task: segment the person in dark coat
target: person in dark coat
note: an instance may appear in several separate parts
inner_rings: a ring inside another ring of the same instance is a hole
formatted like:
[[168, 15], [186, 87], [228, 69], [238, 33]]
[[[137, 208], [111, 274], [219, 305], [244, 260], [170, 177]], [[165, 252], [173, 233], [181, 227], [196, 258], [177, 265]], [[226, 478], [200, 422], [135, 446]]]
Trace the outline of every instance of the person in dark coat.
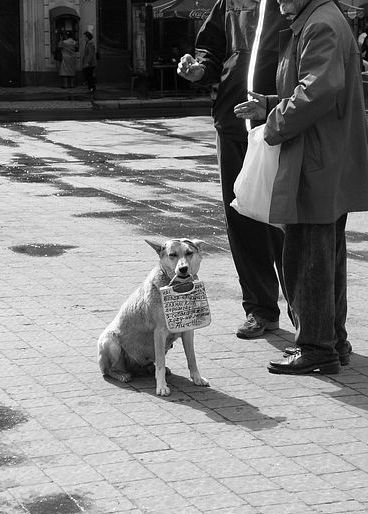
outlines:
[[[353, 34], [341, 11], [332, 0], [279, 0], [281, 11], [294, 18], [290, 28], [281, 33], [276, 97], [254, 94], [254, 99], [236, 106], [235, 111], [238, 116], [258, 120], [266, 119], [264, 137], [269, 146], [281, 144], [279, 167], [271, 204], [270, 222], [286, 224], [283, 261], [283, 267], [288, 300], [291, 307], [296, 328], [296, 348], [286, 352], [290, 355], [279, 361], [270, 361], [269, 372], [281, 374], [303, 374], [318, 370], [323, 373], [338, 373], [341, 365], [348, 365], [352, 348], [347, 338], [346, 324], [347, 308], [347, 260], [345, 234], [347, 213], [368, 210], [368, 132], [366, 123], [360, 66], [360, 52]], [[289, 208], [290, 197], [295, 198], [293, 210]]]
[[[242, 166], [247, 147], [247, 133], [244, 122], [236, 118], [233, 111], [235, 105], [247, 99], [247, 73], [259, 15], [259, 0], [218, 0], [199, 32], [196, 41], [196, 59], [188, 54], [183, 56], [178, 66], [178, 74], [188, 80], [205, 85], [215, 85], [216, 95], [213, 107], [214, 124], [217, 131], [217, 149], [228, 237], [242, 292], [242, 304], [246, 314], [245, 323], [237, 329], [238, 338], [256, 338], [263, 335], [264, 331], [277, 329], [279, 325], [279, 282], [275, 267], [275, 262], [280, 276], [283, 233], [278, 229], [243, 216], [236, 212], [230, 205], [235, 196], [233, 190], [235, 180]], [[278, 31], [289, 25], [280, 14], [276, 0], [267, 0], [265, 15], [253, 81], [255, 89], [265, 94], [276, 93], [275, 78], [278, 56]]]
[[85, 43], [84, 52], [82, 58], [82, 68], [87, 85], [89, 91], [94, 92], [96, 89], [96, 78], [95, 74], [96, 64], [96, 49], [95, 45], [93, 41], [93, 36], [91, 32], [87, 31], [84, 33], [85, 39]]

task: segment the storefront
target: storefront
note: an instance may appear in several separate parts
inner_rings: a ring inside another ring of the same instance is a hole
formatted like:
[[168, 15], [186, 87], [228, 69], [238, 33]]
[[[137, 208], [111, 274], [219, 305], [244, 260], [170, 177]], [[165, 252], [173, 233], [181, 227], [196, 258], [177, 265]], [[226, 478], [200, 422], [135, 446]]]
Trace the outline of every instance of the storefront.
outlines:
[[[184, 89], [190, 85], [176, 75], [176, 64], [182, 54], [193, 53], [197, 33], [217, 0], [120, 0], [1, 0], [0, 17], [1, 50], [0, 55], [0, 86], [35, 85], [59, 85], [59, 80], [55, 55], [58, 39], [69, 30], [78, 43], [77, 66], [79, 77], [81, 73], [81, 57], [84, 45], [83, 33], [87, 30], [93, 33], [100, 58], [97, 66], [99, 83], [116, 83], [128, 88], [143, 80], [146, 87], [160, 91]], [[353, 0], [356, 5], [341, 4], [345, 15], [356, 35], [363, 31], [367, 20], [368, 0]]]
[[78, 43], [77, 62], [78, 73], [81, 74], [80, 65], [84, 44], [83, 33], [87, 30], [93, 34], [101, 58], [98, 64], [98, 78], [100, 82], [118, 82], [129, 81], [131, 54], [131, 0], [1, 0], [0, 19], [1, 48], [0, 57], [0, 86], [35, 85], [55, 85], [59, 84], [55, 54], [59, 39], [68, 31]]
[[157, 0], [152, 3], [151, 40], [151, 86], [161, 91], [161, 95], [165, 89], [176, 91], [188, 88], [189, 84], [177, 77], [176, 68], [181, 56], [187, 53], [193, 54], [196, 36], [201, 26], [211, 10], [216, 0]]
[[[77, 63], [78, 76], [81, 75], [81, 57], [84, 45], [83, 33], [87, 30], [93, 34], [100, 58], [98, 62], [98, 82], [119, 83], [128, 88], [132, 77], [139, 75], [157, 78], [157, 71], [152, 67], [170, 65], [173, 69], [176, 62], [182, 53], [193, 51], [196, 34], [216, 0], [159, 0], [155, 2], [148, 0], [1, 0], [0, 19], [1, 48], [0, 57], [0, 86], [39, 85], [59, 85], [58, 64], [55, 58], [58, 42], [66, 32], [71, 32], [74, 39], [78, 42]], [[170, 87], [174, 87], [175, 73], [171, 70]]]

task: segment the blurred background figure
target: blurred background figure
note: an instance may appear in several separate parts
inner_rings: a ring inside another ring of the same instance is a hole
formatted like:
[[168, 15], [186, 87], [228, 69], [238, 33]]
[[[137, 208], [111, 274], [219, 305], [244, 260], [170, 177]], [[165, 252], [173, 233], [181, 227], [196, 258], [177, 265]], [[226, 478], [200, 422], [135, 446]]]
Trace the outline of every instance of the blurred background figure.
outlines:
[[84, 75], [85, 80], [87, 84], [89, 91], [94, 92], [96, 89], [96, 79], [95, 75], [96, 61], [96, 50], [95, 45], [93, 41], [93, 36], [91, 32], [87, 31], [84, 33], [85, 39], [85, 44], [84, 51], [82, 59], [82, 67]]
[[75, 86], [76, 64], [76, 53], [78, 49], [78, 43], [74, 40], [70, 31], [65, 33], [64, 38], [59, 42], [58, 47], [61, 51], [61, 60], [59, 70], [59, 74], [62, 79], [62, 88], [71, 88]]

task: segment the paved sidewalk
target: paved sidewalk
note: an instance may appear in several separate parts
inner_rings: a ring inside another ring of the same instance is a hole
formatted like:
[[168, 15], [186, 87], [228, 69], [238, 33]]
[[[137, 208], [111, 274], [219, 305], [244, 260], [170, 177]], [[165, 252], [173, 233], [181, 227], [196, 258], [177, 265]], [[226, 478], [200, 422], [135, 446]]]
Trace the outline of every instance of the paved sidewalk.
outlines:
[[[227, 243], [223, 219], [211, 121], [205, 117], [180, 120], [30, 123], [1, 126], [2, 164], [0, 171], [0, 432], [0, 514], [144, 513], [189, 514], [214, 512], [220, 514], [368, 513], [368, 423], [367, 214], [352, 215], [348, 227], [349, 271], [349, 333], [354, 349], [351, 363], [340, 375], [289, 377], [268, 374], [266, 364], [294, 339], [282, 298], [281, 330], [255, 341], [237, 340], [233, 331], [243, 319], [239, 289]], [[172, 393], [169, 398], [156, 398], [153, 378], [139, 378], [124, 386], [102, 378], [96, 362], [96, 339], [127, 296], [141, 281], [156, 261], [156, 255], [143, 238], [159, 239], [174, 236], [198, 236], [209, 242], [200, 275], [206, 284], [212, 315], [212, 325], [195, 332], [199, 370], [210, 380], [211, 388], [199, 388], [190, 383], [180, 342], [167, 355]]]

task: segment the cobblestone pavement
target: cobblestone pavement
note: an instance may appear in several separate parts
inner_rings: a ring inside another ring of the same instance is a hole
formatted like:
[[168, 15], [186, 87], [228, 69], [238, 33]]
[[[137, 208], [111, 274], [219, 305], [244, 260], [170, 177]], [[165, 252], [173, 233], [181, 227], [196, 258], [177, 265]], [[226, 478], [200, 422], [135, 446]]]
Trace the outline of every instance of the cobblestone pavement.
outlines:
[[[227, 514], [368, 513], [368, 331], [367, 308], [368, 242], [366, 214], [351, 215], [348, 228], [349, 264], [349, 333], [354, 349], [351, 363], [340, 375], [289, 377], [268, 374], [266, 364], [294, 339], [281, 298], [281, 329], [266, 338], [253, 341], [238, 340], [233, 332], [243, 319], [239, 289], [225, 235], [215, 157], [214, 136], [209, 117], [128, 121], [25, 123], [0, 126], [1, 145], [0, 194], [1, 265], [0, 286], [0, 513], [62, 514], [87, 513], [221, 513]], [[212, 312], [212, 325], [196, 332], [196, 348], [201, 372], [211, 381], [211, 388], [198, 388], [189, 381], [183, 350], [178, 342], [168, 354], [172, 395], [167, 398], [156, 397], [153, 378], [144, 376], [124, 385], [103, 379], [96, 363], [96, 341], [101, 331], [113, 317], [123, 300], [143, 279], [157, 259], [143, 238], [161, 239], [170, 236], [199, 236], [208, 242], [200, 276], [205, 281]]]

